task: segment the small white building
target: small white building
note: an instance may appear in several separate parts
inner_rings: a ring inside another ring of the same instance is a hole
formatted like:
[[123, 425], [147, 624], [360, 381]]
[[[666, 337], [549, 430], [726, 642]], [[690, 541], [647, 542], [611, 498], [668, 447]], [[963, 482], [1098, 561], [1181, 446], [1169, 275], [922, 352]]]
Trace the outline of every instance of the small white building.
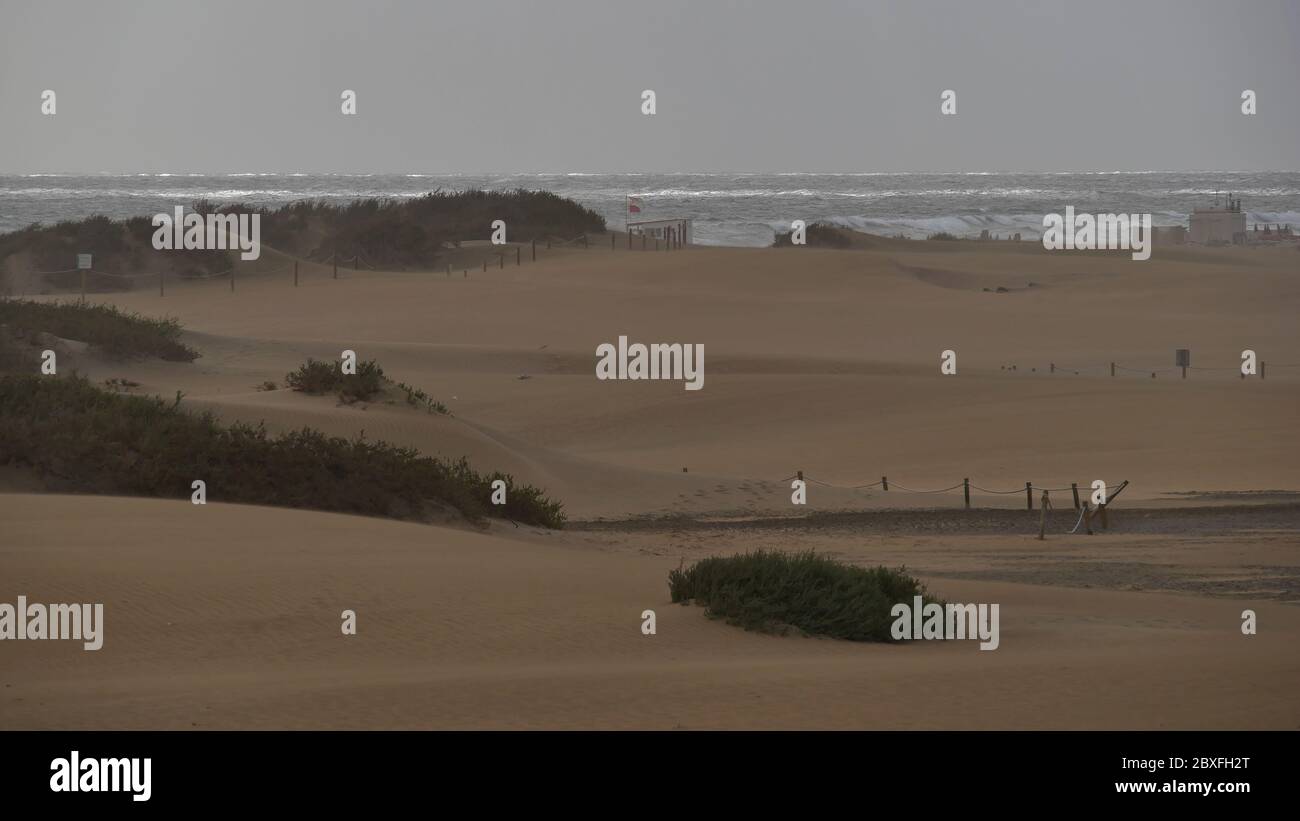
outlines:
[[674, 237], [684, 245], [689, 244], [693, 236], [692, 219], [665, 219], [631, 222], [627, 222], [627, 229], [629, 233], [643, 235], [655, 239], [667, 240], [670, 236]]
[[1245, 213], [1241, 209], [1241, 200], [1228, 195], [1226, 206], [1220, 206], [1217, 201], [1214, 207], [1194, 210], [1190, 217], [1190, 224], [1187, 238], [1189, 242], [1204, 245], [1235, 244], [1244, 244], [1247, 238]]

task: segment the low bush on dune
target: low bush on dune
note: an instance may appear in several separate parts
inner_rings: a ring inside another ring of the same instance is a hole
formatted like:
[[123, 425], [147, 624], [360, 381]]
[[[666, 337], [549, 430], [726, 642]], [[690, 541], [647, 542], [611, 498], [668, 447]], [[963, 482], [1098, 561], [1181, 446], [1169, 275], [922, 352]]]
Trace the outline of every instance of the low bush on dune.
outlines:
[[[807, 226], [805, 230], [806, 247], [817, 247], [843, 249], [851, 247], [852, 242], [845, 229], [832, 225], [820, 223], [814, 223]], [[793, 231], [776, 232], [773, 247], [788, 247], [792, 246]]]
[[488, 240], [494, 220], [503, 220], [507, 226], [509, 241], [522, 242], [553, 236], [569, 238], [586, 232], [602, 232], [607, 227], [604, 218], [589, 208], [547, 191], [519, 189], [507, 191], [470, 190], [434, 192], [408, 199], [359, 199], [344, 203], [310, 200], [294, 202], [275, 208], [255, 208], [243, 204], [203, 205], [220, 213], [249, 212], [261, 214], [262, 239], [273, 247], [294, 255], [317, 259], [361, 257], [368, 266], [393, 269], [435, 267], [447, 246], [470, 240]]
[[287, 374], [285, 378], [286, 384], [294, 390], [314, 395], [336, 393], [342, 401], [349, 403], [371, 399], [383, 391], [387, 382], [382, 369], [373, 359], [357, 363], [355, 374], [343, 373], [342, 363], [319, 361], [310, 359], [296, 370]]
[[[492, 516], [552, 528], [563, 526], [562, 506], [533, 486], [517, 486], [508, 474], [478, 475], [464, 460], [445, 462], [387, 442], [332, 437], [308, 428], [273, 437], [261, 426], [219, 424], [211, 414], [192, 414], [179, 408], [180, 394], [172, 401], [103, 391], [78, 375], [66, 378], [27, 375], [0, 376], [0, 463], [33, 468], [59, 490], [188, 498], [193, 480], [204, 480], [210, 500], [315, 509], [369, 515], [416, 519], [447, 505], [473, 521]], [[506, 483], [508, 504], [491, 505], [492, 482], [499, 479]]]
[[156, 319], [122, 311], [111, 305], [95, 305], [78, 302], [45, 302], [2, 298], [0, 302], [0, 325], [8, 326], [10, 334], [29, 336], [45, 331], [59, 337], [84, 342], [112, 356], [153, 356], [172, 361], [192, 361], [200, 356], [198, 352], [180, 342], [181, 326], [175, 319], [167, 318]]
[[291, 389], [313, 395], [336, 394], [342, 402], [350, 404], [359, 401], [371, 400], [388, 392], [391, 385], [395, 393], [400, 393], [408, 405], [423, 409], [427, 412], [450, 415], [450, 411], [445, 404], [431, 397], [424, 391], [402, 382], [393, 382], [386, 377], [381, 367], [373, 359], [357, 363], [355, 374], [344, 374], [341, 362], [318, 361], [309, 358], [307, 362], [294, 371], [286, 375], [286, 383]]
[[926, 596], [923, 584], [903, 571], [880, 567], [868, 569], [843, 564], [811, 552], [791, 553], [759, 551], [727, 557], [711, 557], [669, 574], [669, 585], [672, 602], [704, 604], [709, 616], [749, 630], [784, 634], [793, 628], [805, 634], [858, 641], [891, 641], [892, 607], [899, 603], [911, 603], [916, 595]]
[[[207, 276], [229, 268], [231, 264], [230, 252], [222, 250], [160, 250], [153, 247], [152, 239], [155, 230], [150, 217], [135, 217], [124, 220], [112, 220], [104, 216], [95, 216], [84, 219], [64, 221], [49, 226], [36, 223], [22, 229], [0, 235], [0, 268], [4, 267], [11, 256], [27, 255], [23, 266], [40, 271], [57, 272], [45, 276], [48, 284], [61, 288], [80, 288], [81, 272], [75, 269], [78, 253], [92, 253], [95, 269], [86, 275], [88, 289], [95, 291], [129, 290], [132, 282], [120, 276], [162, 271], [178, 276]], [[106, 277], [99, 274], [120, 275]]]

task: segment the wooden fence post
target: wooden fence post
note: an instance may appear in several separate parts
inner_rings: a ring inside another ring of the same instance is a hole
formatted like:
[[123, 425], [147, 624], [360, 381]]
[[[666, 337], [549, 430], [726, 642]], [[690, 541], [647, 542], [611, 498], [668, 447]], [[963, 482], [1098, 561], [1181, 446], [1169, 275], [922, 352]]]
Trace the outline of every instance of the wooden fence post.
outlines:
[[882, 476], [882, 481], [883, 490], [888, 491], [889, 489], [887, 478], [888, 477]]
[[969, 478], [963, 479], [965, 509], [970, 510], [970, 485]]
[[1032, 482], [1026, 482], [1027, 509], [1031, 511], [1033, 510], [1032, 487]]
[[1048, 491], [1044, 489], [1040, 506], [1040, 531], [1038, 537], [1039, 540], [1044, 540], [1047, 515], [1047, 512], [1050, 506]]
[[1080, 506], [1080, 502], [1079, 497], [1077, 483], [1071, 483], [1071, 485], [1073, 496], [1073, 504], [1075, 510], [1079, 510]]
[[1110, 362], [1110, 374], [1113, 379], [1115, 376], [1115, 372], [1116, 368], [1114, 362]]
[[1261, 379], [1265, 379], [1265, 362], [1261, 359], [1260, 364], [1259, 374]]

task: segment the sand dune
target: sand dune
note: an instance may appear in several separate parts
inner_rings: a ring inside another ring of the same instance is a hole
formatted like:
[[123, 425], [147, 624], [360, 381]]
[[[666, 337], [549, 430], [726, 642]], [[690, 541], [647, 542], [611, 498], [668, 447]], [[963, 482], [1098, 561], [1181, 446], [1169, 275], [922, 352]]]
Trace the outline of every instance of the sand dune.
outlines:
[[[1294, 315], [1300, 291], [1293, 251], [1185, 250], [1138, 263], [1116, 254], [1050, 254], [999, 244], [881, 242], [862, 250], [695, 249], [675, 254], [557, 248], [534, 263], [458, 274], [304, 270], [298, 289], [284, 273], [226, 281], [169, 283], [165, 298], [147, 290], [91, 297], [134, 311], [178, 316], [203, 357], [194, 363], [120, 362], [71, 353], [68, 364], [96, 379], [132, 378], [142, 394], [183, 395], [186, 406], [282, 431], [307, 425], [338, 435], [387, 439], [543, 486], [576, 519], [677, 516], [687, 524], [590, 526], [553, 534], [501, 524], [486, 532], [309, 512], [186, 502], [31, 494], [30, 477], [0, 477], [0, 558], [5, 596], [106, 603], [106, 648], [90, 654], [61, 641], [2, 645], [0, 727], [1113, 727], [1299, 727], [1300, 614], [1294, 602], [1296, 529], [1291, 513], [1202, 534], [1195, 522], [1125, 533], [1125, 509], [1207, 503], [1196, 491], [1223, 491], [1215, 503], [1240, 504], [1242, 491], [1300, 492], [1300, 449], [1293, 435], [1300, 380]], [[875, 647], [749, 634], [667, 602], [666, 572], [683, 560], [756, 548], [823, 550], [859, 564], [909, 564], [941, 596], [1003, 605], [1003, 646], [993, 653], [959, 642]], [[973, 479], [976, 506], [1022, 508], [1024, 482], [1053, 487], [1130, 479], [1109, 535], [1068, 537], [1070, 493], [1060, 493], [1046, 543], [1018, 524], [1003, 535], [878, 533], [792, 523], [777, 529], [688, 527], [704, 517], [790, 516], [788, 477], [802, 469], [811, 478], [808, 511], [961, 508], [961, 494], [908, 494]], [[284, 375], [308, 358], [333, 359], [346, 347], [447, 404], [449, 417], [386, 401], [349, 405], [284, 389]], [[705, 345], [705, 390], [685, 391], [681, 384], [595, 380], [595, 346], [618, 338]], [[1267, 381], [1235, 375], [1242, 348], [1272, 364]], [[1192, 348], [1196, 369], [1185, 382], [1172, 369], [1174, 348]], [[358, 611], [359, 636], [340, 635], [340, 610]], [[957, 350], [959, 376], [939, 374], [939, 353]], [[1241, 636], [1240, 612], [1257, 609], [1260, 634]], [[639, 614], [656, 609], [659, 635], [641, 635]], [[858, 488], [888, 474], [892, 489]]]
[[[938, 489], [967, 479], [991, 489], [1129, 480], [1128, 499], [1153, 500], [1175, 491], [1300, 489], [1300, 449], [1291, 433], [1300, 390], [1300, 361], [1293, 316], [1300, 289], [1292, 258], [1280, 250], [1200, 252], [1195, 261], [1136, 262], [1115, 254], [1046, 254], [993, 243], [963, 255], [925, 251], [934, 243], [906, 243], [923, 250], [874, 252], [785, 249], [693, 249], [685, 253], [555, 250], [536, 263], [458, 276], [341, 272], [342, 279], [306, 278], [297, 290], [284, 277], [242, 278], [234, 295], [217, 283], [179, 283], [163, 298], [142, 291], [110, 298], [127, 308], [178, 315], [205, 356], [193, 365], [88, 363], [95, 376], [130, 375], [151, 392], [185, 391], [190, 400], [228, 416], [289, 426], [308, 420], [333, 432], [378, 435], [571, 491], [564, 501], [581, 517], [668, 511], [683, 503], [698, 511], [726, 511], [733, 502], [705, 494], [694, 473], [734, 490], [743, 482], [772, 482], [772, 492], [740, 509], [789, 508], [776, 483], [800, 470], [830, 484], [855, 486], [890, 476], [899, 487]], [[251, 391], [262, 380], [276, 381], [307, 357], [334, 358], [345, 348], [379, 361], [391, 376], [422, 388], [451, 407], [461, 425], [373, 407], [363, 411]], [[608, 383], [593, 379], [595, 347], [621, 335], [634, 340], [692, 342], [706, 346], [706, 390], [688, 393], [677, 383]], [[821, 488], [809, 501], [814, 508], [914, 503], [901, 497]], [[1265, 381], [1234, 377], [1245, 347], [1274, 364]], [[1191, 347], [1197, 370], [1184, 382], [1171, 367], [1175, 347]], [[958, 352], [958, 378], [938, 373], [942, 350]], [[989, 294], [968, 283], [988, 282], [1021, 289]]]
[[[1300, 727], [1300, 709], [1294, 698], [1300, 663], [1293, 651], [1300, 626], [1300, 610], [1273, 603], [941, 580], [931, 586], [950, 598], [1002, 602], [1002, 647], [985, 653], [969, 642], [921, 642], [899, 647], [762, 636], [708, 620], [699, 608], [670, 605], [664, 576], [676, 561], [578, 548], [556, 533], [513, 538], [338, 515], [264, 508], [95, 497], [0, 495], [8, 535], [0, 549], [9, 589], [35, 600], [104, 602], [105, 647], [88, 653], [74, 642], [17, 642], [5, 647], [0, 723], [7, 727], [187, 728], [318, 727], [678, 728]], [[1238, 617], [1245, 605], [1257, 608], [1263, 627], [1258, 636], [1242, 637]], [[642, 636], [639, 616], [645, 608], [657, 610], [657, 635]], [[358, 635], [341, 635], [340, 611], [357, 611]]]

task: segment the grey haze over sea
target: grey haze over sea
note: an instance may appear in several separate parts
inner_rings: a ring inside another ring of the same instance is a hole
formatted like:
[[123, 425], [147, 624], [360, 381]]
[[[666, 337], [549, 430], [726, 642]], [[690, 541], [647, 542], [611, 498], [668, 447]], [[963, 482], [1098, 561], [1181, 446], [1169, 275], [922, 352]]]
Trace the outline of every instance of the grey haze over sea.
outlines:
[[1216, 191], [1241, 196], [1248, 223], [1300, 224], [1300, 171], [1273, 172], [845, 173], [719, 173], [379, 174], [369, 175], [265, 173], [203, 174], [0, 175], [0, 232], [102, 214], [116, 219], [167, 212], [201, 199], [272, 206], [303, 199], [345, 201], [361, 197], [411, 198], [438, 189], [545, 189], [573, 199], [605, 216], [611, 228], [623, 229], [625, 196], [641, 198], [641, 219], [693, 218], [696, 241], [703, 244], [757, 246], [771, 244], [776, 229], [788, 230], [791, 220], [826, 221], [872, 233], [920, 238], [942, 231], [961, 236], [978, 236], [983, 229], [1003, 235], [1019, 232], [1027, 239], [1040, 237], [1043, 214], [1062, 212], [1067, 205], [1087, 213], [1151, 213], [1155, 225], [1185, 224], [1191, 209], [1211, 204]]

